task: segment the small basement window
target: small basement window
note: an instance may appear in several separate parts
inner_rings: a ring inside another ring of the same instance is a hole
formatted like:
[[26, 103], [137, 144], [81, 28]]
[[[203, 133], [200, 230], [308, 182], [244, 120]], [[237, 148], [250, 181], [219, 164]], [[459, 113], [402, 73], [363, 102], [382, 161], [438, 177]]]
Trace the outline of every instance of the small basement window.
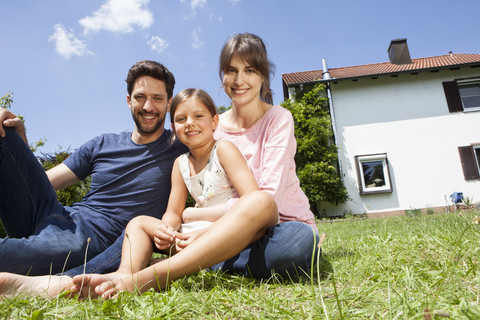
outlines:
[[389, 170], [387, 156], [386, 154], [375, 154], [371, 155], [355, 156], [355, 160], [359, 185], [360, 193], [362, 195], [384, 193], [392, 193], [392, 188]]

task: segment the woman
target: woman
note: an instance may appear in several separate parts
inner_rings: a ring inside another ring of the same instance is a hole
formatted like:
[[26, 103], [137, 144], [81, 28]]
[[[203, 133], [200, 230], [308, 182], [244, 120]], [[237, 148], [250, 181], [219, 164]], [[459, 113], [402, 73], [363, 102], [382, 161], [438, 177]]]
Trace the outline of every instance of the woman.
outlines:
[[[84, 295], [100, 296], [114, 287], [116, 291], [138, 289], [142, 292], [152, 288], [164, 288], [168, 282], [209, 267], [213, 270], [230, 271], [257, 278], [269, 278], [274, 271], [283, 276], [293, 276], [308, 271], [318, 238], [318, 231], [306, 197], [300, 187], [295, 172], [294, 158], [296, 146], [292, 115], [280, 106], [272, 106], [272, 93], [270, 87], [270, 78], [273, 68], [268, 59], [265, 45], [258, 36], [247, 33], [233, 35], [225, 44], [221, 52], [219, 74], [225, 91], [232, 101], [232, 108], [220, 116], [219, 126], [215, 133], [215, 139], [227, 139], [233, 142], [245, 156], [262, 192], [256, 192], [246, 195], [234, 203], [227, 202], [228, 212], [208, 228], [188, 234], [188, 239], [179, 244], [183, 248], [179, 253], [138, 272], [133, 276], [88, 274], [74, 277], [72, 290]], [[142, 278], [142, 273], [151, 272], [154, 268], [157, 280], [138, 285], [131, 280]], [[29, 278], [28, 284], [35, 289], [46, 288], [47, 278]], [[62, 276], [63, 286], [55, 282], [48, 292], [52, 295], [68, 286], [70, 278]], [[17, 278], [17, 287], [26, 288], [26, 282]], [[275, 223], [277, 208], [280, 218], [280, 224]]]

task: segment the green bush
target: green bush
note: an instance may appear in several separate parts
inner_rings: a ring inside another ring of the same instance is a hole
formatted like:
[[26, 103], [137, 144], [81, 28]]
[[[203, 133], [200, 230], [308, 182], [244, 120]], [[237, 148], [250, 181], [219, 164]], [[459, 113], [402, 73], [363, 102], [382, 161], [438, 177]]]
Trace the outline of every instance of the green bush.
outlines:
[[297, 153], [295, 157], [297, 169], [297, 174], [299, 178], [301, 186], [309, 199], [313, 213], [318, 217], [322, 217], [321, 204], [327, 202], [337, 205], [345, 202], [348, 198], [348, 194], [337, 169], [338, 161], [338, 153], [336, 145], [333, 143], [334, 137], [328, 104], [328, 100], [324, 95], [326, 87], [322, 84], [318, 84], [310, 91], [298, 94], [295, 98], [284, 102], [282, 106], [291, 111], [295, 125], [295, 135], [297, 142]]
[[[90, 188], [91, 176], [86, 178], [86, 179], [66, 188], [57, 191], [57, 200], [65, 206], [69, 206], [75, 203], [80, 201], [88, 192]], [[46, 171], [61, 163], [68, 158], [71, 152], [67, 151], [61, 151], [61, 150], [51, 154], [42, 154], [39, 160], [43, 167]]]

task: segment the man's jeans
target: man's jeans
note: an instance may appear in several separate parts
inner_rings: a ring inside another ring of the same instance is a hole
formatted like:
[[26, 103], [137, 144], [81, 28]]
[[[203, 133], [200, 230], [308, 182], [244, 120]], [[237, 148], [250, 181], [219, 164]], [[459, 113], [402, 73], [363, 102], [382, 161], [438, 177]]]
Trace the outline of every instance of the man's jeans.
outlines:
[[[269, 228], [264, 236], [259, 240], [253, 243], [235, 257], [209, 268], [214, 271], [221, 270], [241, 274], [248, 277], [261, 278], [269, 278], [274, 272], [285, 277], [295, 277], [309, 271], [312, 260], [312, 253], [316, 255], [319, 238], [318, 233], [313, 231], [312, 227], [302, 222], [285, 222]], [[85, 266], [80, 266], [64, 273], [67, 275], [72, 276], [84, 273], [107, 273], [116, 271], [119, 267], [123, 240], [123, 235], [111, 246], [99, 255], [93, 258]]]
[[[36, 158], [25, 143], [13, 129], [6, 127], [6, 138], [0, 138], [0, 217], [8, 237], [0, 240], [0, 271], [21, 274], [38, 275], [55, 274], [82, 264], [84, 260], [88, 237], [90, 237], [79, 214], [70, 208], [64, 207], [57, 201], [56, 194], [46, 174]], [[98, 254], [101, 249], [96, 239], [92, 237], [92, 241], [88, 245], [89, 256]]]

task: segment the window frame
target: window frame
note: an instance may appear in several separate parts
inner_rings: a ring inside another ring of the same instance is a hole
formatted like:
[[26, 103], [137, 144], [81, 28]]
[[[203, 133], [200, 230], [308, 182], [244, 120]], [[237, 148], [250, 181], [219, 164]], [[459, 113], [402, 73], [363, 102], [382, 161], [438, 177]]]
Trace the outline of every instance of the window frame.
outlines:
[[464, 113], [465, 112], [467, 112], [480, 111], [480, 103], [478, 106], [474, 107], [465, 107], [465, 105], [463, 97], [461, 93], [462, 86], [463, 87], [471, 86], [473, 85], [477, 85], [479, 89], [480, 87], [480, 79], [476, 79], [472, 80], [458, 80], [457, 83], [458, 88], [461, 101]]
[[461, 93], [460, 92], [460, 87], [475, 84], [477, 84], [480, 86], [480, 77], [475, 77], [473, 78], [457, 79], [452, 81], [448, 81], [442, 82], [447, 102], [448, 108], [450, 113], [457, 112], [473, 112], [480, 111], [480, 105], [477, 107], [471, 107], [465, 108]]
[[[392, 180], [391, 178], [388, 158], [386, 153], [380, 153], [376, 154], [361, 155], [355, 156], [355, 163], [357, 174], [357, 178], [359, 187], [359, 191], [360, 195], [380, 194], [393, 192]], [[378, 187], [368, 187], [365, 183], [365, 175], [363, 171], [362, 163], [372, 161], [378, 161], [382, 161], [382, 165], [383, 173], [385, 180], [385, 185]]]

